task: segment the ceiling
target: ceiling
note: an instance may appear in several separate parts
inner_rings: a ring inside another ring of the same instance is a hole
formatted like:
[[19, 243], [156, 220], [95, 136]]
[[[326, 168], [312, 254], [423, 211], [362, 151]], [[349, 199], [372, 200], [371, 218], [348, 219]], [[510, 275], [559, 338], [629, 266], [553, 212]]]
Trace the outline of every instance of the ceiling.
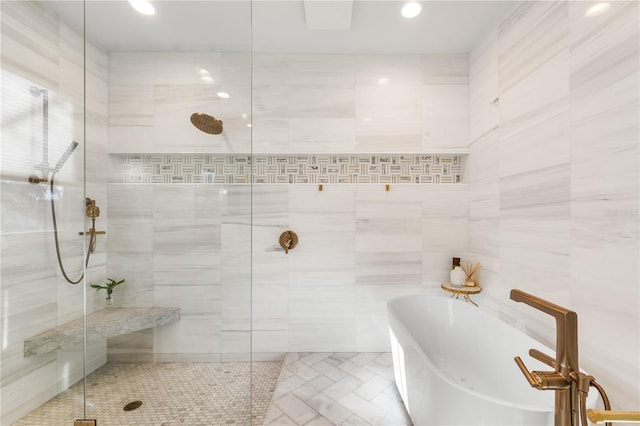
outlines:
[[[399, 13], [404, 2], [397, 0], [353, 0], [351, 27], [347, 30], [309, 30], [306, 24], [304, 0], [272, 1], [268, 0], [196, 1], [174, 0], [153, 1], [157, 13], [150, 17], [136, 13], [125, 0], [96, 1], [86, 0], [86, 35], [89, 40], [106, 50], [122, 51], [246, 51], [284, 53], [339, 53], [420, 54], [467, 53], [514, 8], [518, 1], [422, 1], [423, 12], [415, 19], [405, 19]], [[77, 1], [41, 0], [41, 4], [59, 14], [64, 21], [81, 33], [83, 26], [83, 2]]]

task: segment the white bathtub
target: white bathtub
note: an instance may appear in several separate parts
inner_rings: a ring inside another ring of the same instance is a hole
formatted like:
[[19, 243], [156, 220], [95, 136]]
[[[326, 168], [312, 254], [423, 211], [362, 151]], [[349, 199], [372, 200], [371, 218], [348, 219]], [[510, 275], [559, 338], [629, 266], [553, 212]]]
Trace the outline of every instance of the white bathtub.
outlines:
[[[528, 349], [535, 348], [551, 356], [555, 355], [553, 351], [524, 334], [468, 303], [446, 297], [414, 295], [394, 299], [388, 302], [389, 323], [396, 384], [412, 420], [416, 426], [431, 425], [554, 425], [554, 392], [532, 389], [512, 359], [520, 355], [530, 369], [548, 371], [549, 367], [529, 357]], [[595, 400], [595, 395], [591, 392], [588, 399]]]

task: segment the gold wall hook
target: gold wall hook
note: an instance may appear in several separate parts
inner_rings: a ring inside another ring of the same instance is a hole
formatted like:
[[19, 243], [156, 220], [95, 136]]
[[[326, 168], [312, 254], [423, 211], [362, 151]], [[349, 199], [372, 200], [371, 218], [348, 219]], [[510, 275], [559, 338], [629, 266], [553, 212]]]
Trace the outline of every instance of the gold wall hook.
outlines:
[[280, 246], [285, 250], [285, 254], [288, 254], [289, 250], [294, 248], [298, 243], [298, 237], [296, 233], [292, 231], [288, 230], [280, 234], [279, 242]]
[[319, 191], [323, 191], [323, 185], [321, 184], [319, 184], [318, 189]]
[[385, 186], [385, 191], [388, 191], [386, 192], [390, 191], [390, 186], [391, 185], [387, 184]]

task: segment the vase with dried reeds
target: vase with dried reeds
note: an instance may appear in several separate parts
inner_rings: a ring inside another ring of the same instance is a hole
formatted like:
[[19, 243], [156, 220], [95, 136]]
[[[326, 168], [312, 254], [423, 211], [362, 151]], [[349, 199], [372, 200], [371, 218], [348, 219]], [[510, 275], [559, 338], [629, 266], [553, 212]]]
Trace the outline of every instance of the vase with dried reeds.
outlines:
[[477, 285], [473, 276], [477, 273], [481, 266], [480, 262], [476, 262], [476, 263], [472, 265], [471, 262], [465, 262], [461, 267], [464, 272], [466, 276], [464, 285], [472, 287]]

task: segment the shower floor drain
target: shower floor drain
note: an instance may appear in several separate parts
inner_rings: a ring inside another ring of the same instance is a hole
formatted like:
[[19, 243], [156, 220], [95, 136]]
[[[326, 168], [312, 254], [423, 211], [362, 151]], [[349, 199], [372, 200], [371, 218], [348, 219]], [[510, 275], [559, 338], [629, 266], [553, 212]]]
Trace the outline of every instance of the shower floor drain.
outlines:
[[142, 401], [132, 401], [124, 406], [123, 410], [126, 411], [132, 411], [138, 408], [142, 405]]

